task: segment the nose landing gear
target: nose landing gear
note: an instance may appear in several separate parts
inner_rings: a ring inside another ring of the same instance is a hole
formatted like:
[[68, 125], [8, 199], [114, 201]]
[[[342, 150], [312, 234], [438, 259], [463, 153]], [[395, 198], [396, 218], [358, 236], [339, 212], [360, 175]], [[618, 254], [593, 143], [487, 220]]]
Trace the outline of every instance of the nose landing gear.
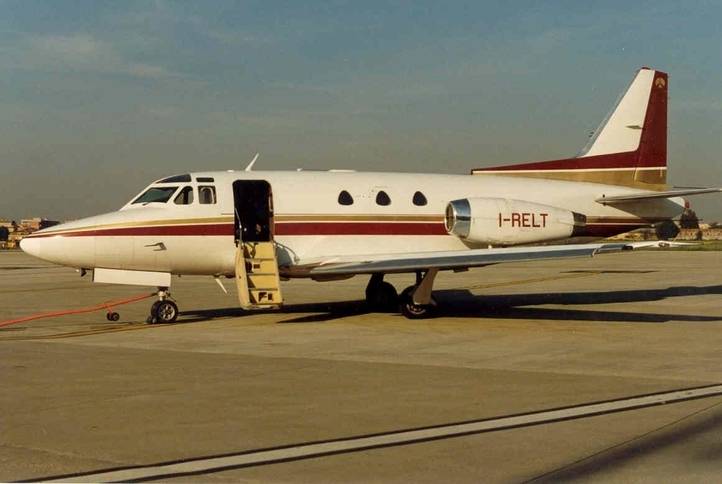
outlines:
[[146, 322], [150, 324], [166, 324], [175, 322], [179, 313], [178, 307], [170, 298], [170, 293], [167, 287], [160, 287], [158, 290], [158, 296], [159, 300], [153, 303], [150, 310], [150, 314], [147, 319]]

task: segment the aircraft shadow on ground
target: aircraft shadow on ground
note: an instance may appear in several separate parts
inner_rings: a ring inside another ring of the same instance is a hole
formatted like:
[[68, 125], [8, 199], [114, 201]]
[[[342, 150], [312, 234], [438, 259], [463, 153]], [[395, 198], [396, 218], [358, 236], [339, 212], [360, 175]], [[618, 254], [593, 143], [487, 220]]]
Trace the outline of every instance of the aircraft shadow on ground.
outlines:
[[[722, 285], [706, 286], [679, 286], [660, 289], [522, 294], [498, 295], [475, 295], [467, 290], [440, 290], [433, 293], [440, 304], [435, 317], [544, 320], [631, 322], [650, 323], [661, 323], [671, 321], [703, 322], [722, 321], [722, 316], [617, 311], [594, 309], [537, 307], [548, 305], [577, 305], [581, 306], [605, 304], [660, 301], [671, 298], [715, 294], [722, 295]], [[280, 323], [308, 323], [329, 321], [370, 312], [362, 300], [340, 302], [292, 304], [283, 307], [281, 314], [313, 313], [285, 320]], [[182, 322], [193, 322], [221, 318], [237, 317], [253, 314], [238, 308], [182, 311]]]
[[[310, 315], [283, 321], [283, 323], [321, 322], [333, 320], [356, 315], [370, 313], [363, 300], [348, 301], [324, 303], [308, 303], [284, 305], [280, 310], [275, 312], [282, 314], [315, 313]], [[233, 318], [271, 312], [266, 310], [254, 311], [246, 311], [237, 307], [224, 308], [201, 310], [191, 310], [179, 312], [182, 319], [178, 322], [194, 322], [220, 318]]]
[[[695, 463], [708, 465], [718, 463], [722, 457], [722, 449], [719, 445], [707, 446], [693, 442], [702, 436], [706, 442], [718, 442], [717, 436], [722, 430], [722, 413], [715, 403], [716, 411], [705, 416], [690, 419], [686, 422], [679, 422], [673, 426], [656, 431], [639, 438], [634, 438], [625, 443], [597, 453], [583, 460], [532, 479], [527, 482], [577, 482], [587, 480], [593, 477], [609, 480], [620, 479], [614, 473], [627, 466], [633, 466], [637, 460], [649, 458], [651, 454], [667, 451], [672, 448], [676, 448], [678, 453], [694, 468]], [[673, 479], [683, 476], [669, 476]]]

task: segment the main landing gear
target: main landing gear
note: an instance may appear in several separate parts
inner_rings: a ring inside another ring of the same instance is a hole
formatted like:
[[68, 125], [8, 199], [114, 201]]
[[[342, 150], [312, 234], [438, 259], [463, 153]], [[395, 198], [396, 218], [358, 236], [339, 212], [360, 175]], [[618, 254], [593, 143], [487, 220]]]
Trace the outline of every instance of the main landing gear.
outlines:
[[401, 314], [410, 319], [420, 319], [429, 317], [436, 306], [436, 302], [432, 295], [433, 282], [439, 269], [430, 269], [425, 272], [416, 272], [416, 284], [407, 287], [399, 296], [391, 283], [383, 281], [384, 273], [372, 274], [366, 289], [366, 301], [372, 311], [385, 312], [396, 311], [400, 305]]
[[171, 323], [175, 322], [179, 313], [178, 307], [170, 298], [170, 293], [167, 287], [158, 287], [158, 296], [159, 300], [153, 303], [150, 310], [150, 314], [147, 319], [146, 322], [150, 324], [165, 323]]
[[366, 301], [370, 309], [377, 312], [392, 312], [397, 310], [399, 298], [396, 290], [393, 285], [383, 280], [384, 273], [376, 273], [371, 276], [366, 289]]
[[416, 273], [416, 284], [408, 287], [401, 292], [400, 299], [401, 314], [410, 319], [422, 319], [431, 316], [437, 304], [432, 295], [433, 285], [438, 269], [430, 269], [423, 273], [420, 271]]

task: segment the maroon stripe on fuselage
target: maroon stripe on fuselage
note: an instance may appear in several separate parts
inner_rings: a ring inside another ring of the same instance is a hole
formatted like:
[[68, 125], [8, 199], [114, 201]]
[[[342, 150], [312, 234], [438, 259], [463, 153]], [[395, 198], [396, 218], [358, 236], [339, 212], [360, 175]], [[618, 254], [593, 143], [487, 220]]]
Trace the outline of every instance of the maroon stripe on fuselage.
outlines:
[[373, 222], [288, 222], [286, 223], [276, 223], [275, 228], [275, 235], [448, 235], [443, 223], [407, 223], [401, 222], [395, 223]]
[[155, 236], [159, 235], [176, 236], [228, 236], [233, 235], [234, 231], [233, 224], [213, 224], [201, 225], [197, 224], [195, 225], [159, 226], [143, 227], [145, 226], [100, 229], [58, 233], [36, 234], [29, 236], [34, 238], [59, 236], [66, 237], [109, 236]]
[[[275, 224], [275, 235], [286, 236], [346, 235], [448, 235], [443, 223], [336, 222], [284, 222]], [[29, 238], [53, 237], [124, 236], [232, 236], [234, 232], [233, 224], [209, 224], [207, 225], [188, 225], [144, 227], [127, 227], [79, 231], [54, 234], [32, 234]], [[609, 223], [595, 224], [591, 223], [582, 228], [580, 235], [600, 237], [607, 237], [650, 225], [643, 223], [638, 224], [630, 223]]]
[[576, 158], [519, 164], [485, 168], [478, 168], [473, 171], [502, 171], [535, 170], [539, 171], [550, 170], [573, 170], [629, 168], [646, 167], [652, 167], [662, 169], [667, 168], [664, 164], [658, 161], [644, 163], [638, 159], [638, 153], [635, 151], [631, 152], [627, 152], [592, 156], [580, 158]]

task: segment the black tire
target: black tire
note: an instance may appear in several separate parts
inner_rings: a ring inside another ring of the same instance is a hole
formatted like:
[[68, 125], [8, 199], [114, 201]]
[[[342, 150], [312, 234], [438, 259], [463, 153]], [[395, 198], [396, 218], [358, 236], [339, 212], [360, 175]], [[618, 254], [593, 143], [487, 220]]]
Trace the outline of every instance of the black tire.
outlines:
[[158, 322], [156, 315], [158, 305], [162, 302], [160, 301], [155, 301], [152, 305], [150, 311], [150, 312], [146, 320], [147, 325], [148, 324], [154, 324]]
[[413, 302], [412, 295], [416, 287], [414, 286], [409, 286], [400, 294], [400, 306], [401, 312], [407, 319], [423, 319], [431, 316], [435, 303], [432, 298], [433, 303], [428, 305], [421, 305]]
[[179, 312], [176, 304], [173, 301], [167, 300], [159, 301], [153, 305], [152, 311], [153, 311], [152, 315], [156, 323], [172, 323], [176, 321]]
[[366, 301], [369, 307], [372, 311], [387, 312], [395, 311], [399, 302], [399, 297], [397, 292], [393, 285], [385, 281], [379, 282], [381, 283], [369, 285], [366, 289]]
[[115, 312], [108, 312], [106, 315], [107, 320], [110, 321], [115, 322], [119, 321], [119, 317], [120, 319], [119, 313]]

